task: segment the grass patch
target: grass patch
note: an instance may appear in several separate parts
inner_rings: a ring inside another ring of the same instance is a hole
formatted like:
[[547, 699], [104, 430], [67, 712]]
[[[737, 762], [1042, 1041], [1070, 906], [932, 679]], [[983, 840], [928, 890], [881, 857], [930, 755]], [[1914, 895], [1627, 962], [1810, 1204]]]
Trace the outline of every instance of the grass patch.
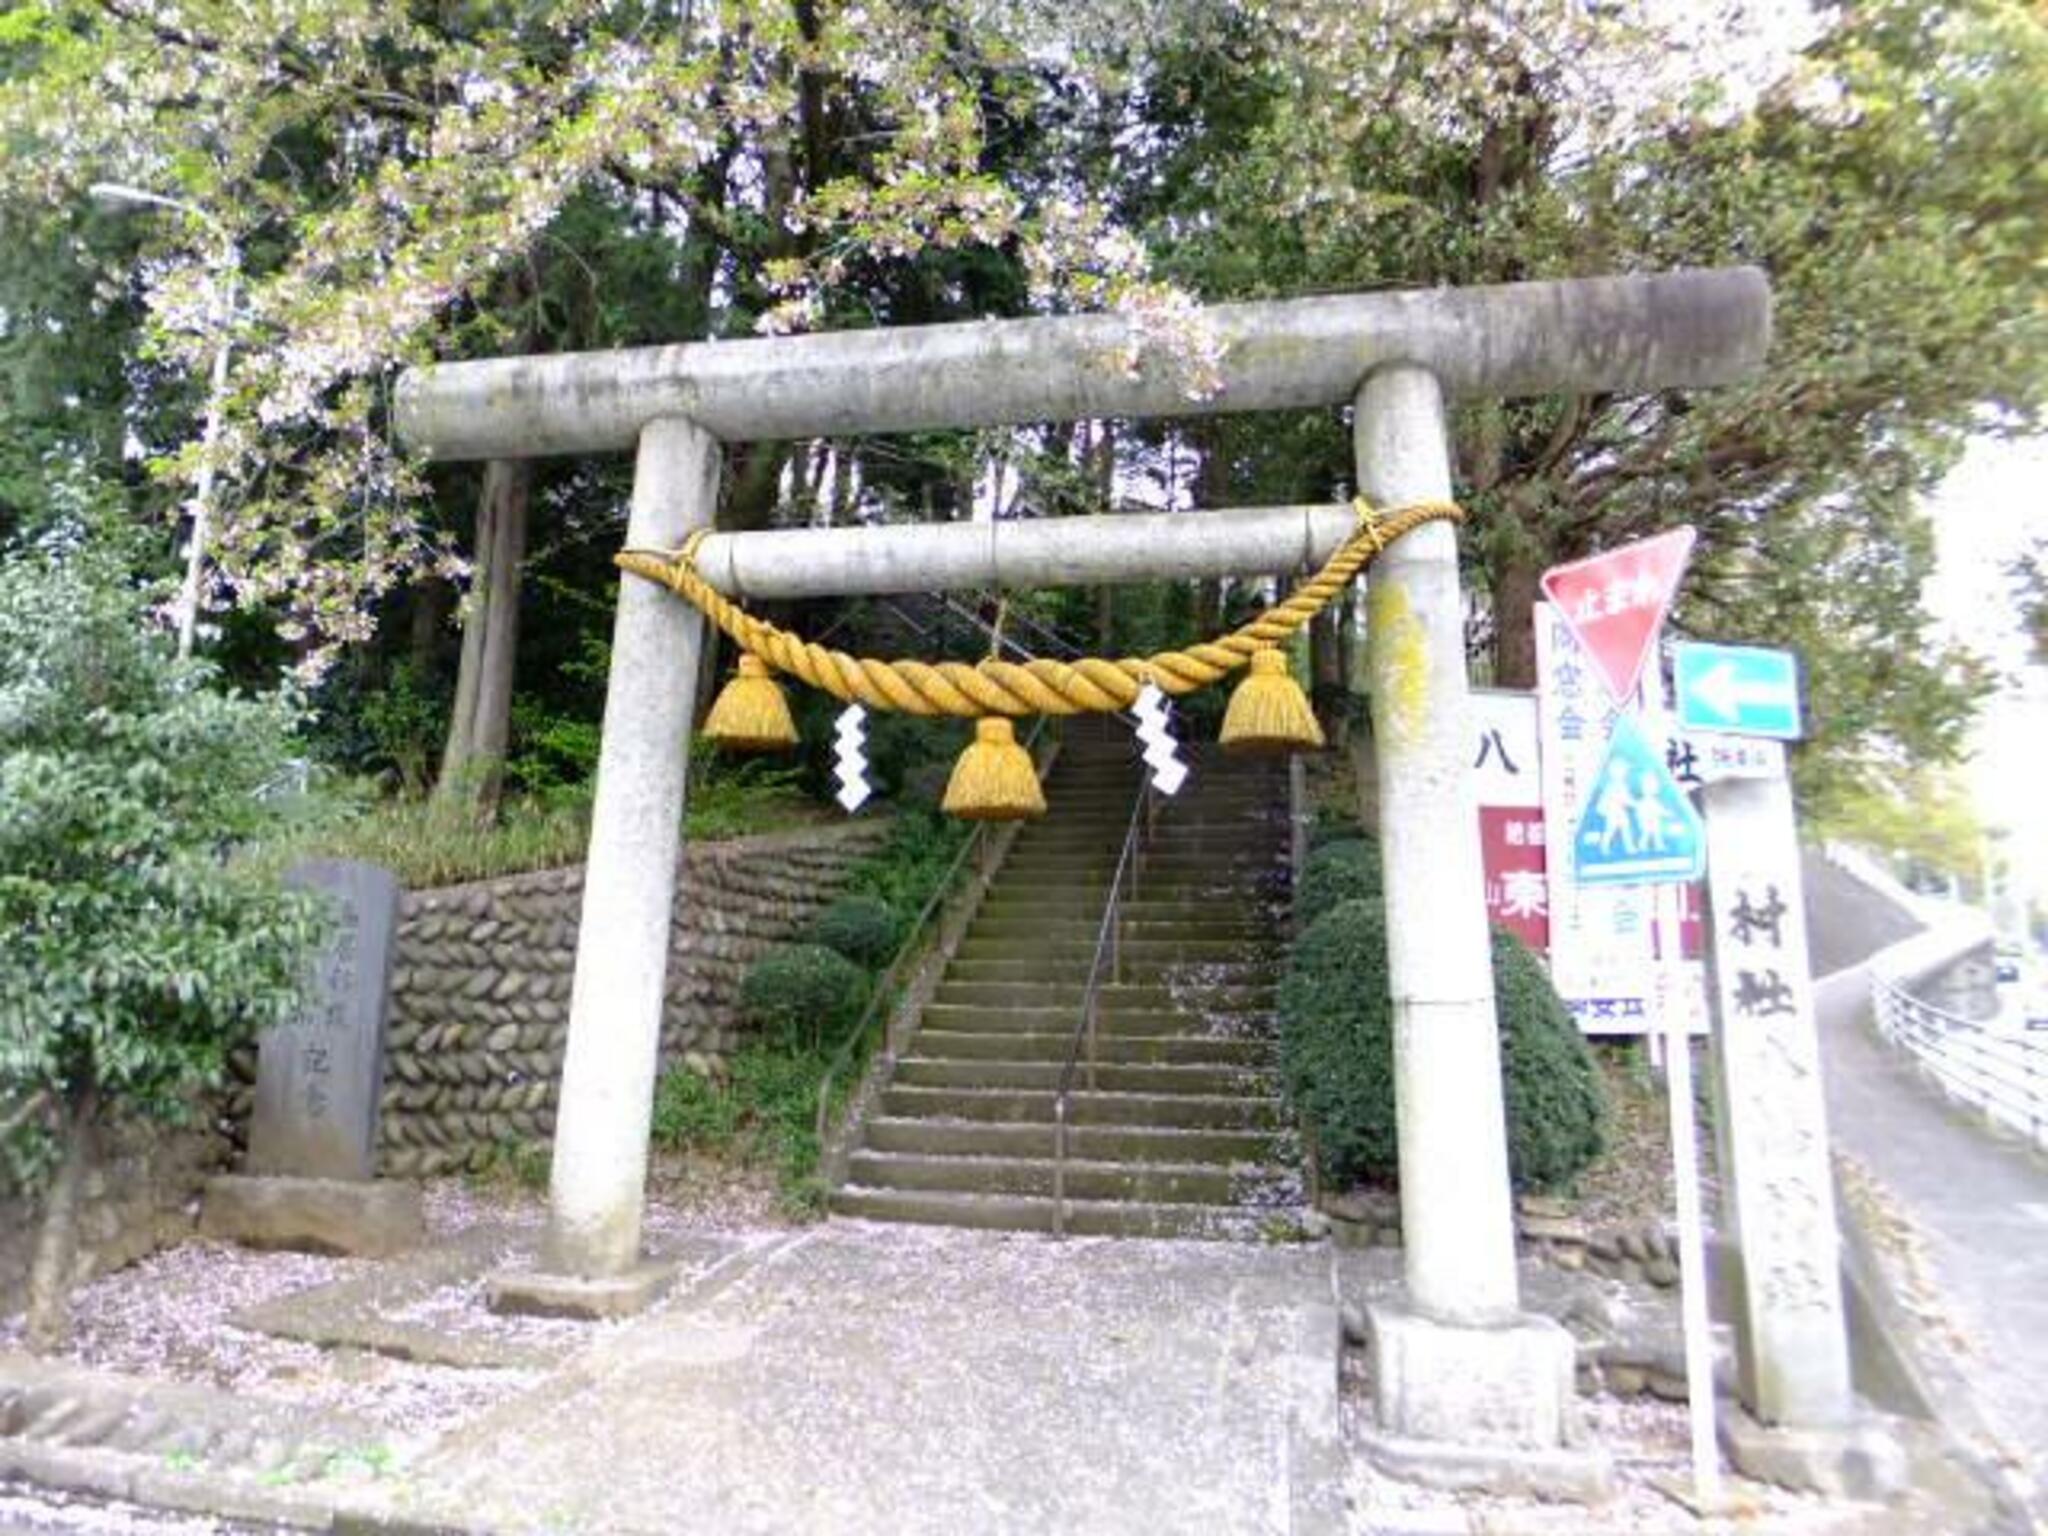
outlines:
[[[281, 866], [306, 858], [350, 858], [390, 868], [407, 888], [424, 889], [580, 863], [587, 854], [591, 801], [586, 786], [507, 797], [494, 820], [484, 823], [469, 808], [411, 796], [378, 797], [358, 785], [341, 785], [326, 793], [324, 810], [272, 854]], [[793, 771], [765, 769], [758, 762], [713, 769], [700, 762], [693, 772], [685, 830], [690, 841], [712, 842], [788, 829], [837, 817], [795, 787]]]
[[[653, 1118], [653, 1141], [663, 1150], [696, 1152], [739, 1167], [774, 1169], [783, 1206], [793, 1215], [816, 1215], [822, 1211], [825, 1190], [819, 1175], [820, 1146], [815, 1127], [818, 1091], [830, 1059], [829, 1052], [754, 1042], [735, 1053], [723, 1078], [706, 1077], [682, 1067], [665, 1074], [658, 1085]], [[860, 1077], [857, 1064], [835, 1080], [835, 1109]]]

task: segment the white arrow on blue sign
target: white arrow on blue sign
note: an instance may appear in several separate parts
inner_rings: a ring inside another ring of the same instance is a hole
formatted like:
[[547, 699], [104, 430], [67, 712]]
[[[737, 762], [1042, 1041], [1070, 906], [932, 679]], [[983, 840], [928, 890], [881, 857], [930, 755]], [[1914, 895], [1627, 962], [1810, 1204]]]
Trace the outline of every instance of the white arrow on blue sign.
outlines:
[[1798, 669], [1795, 656], [1789, 651], [1687, 642], [1674, 647], [1676, 697], [1679, 718], [1684, 728], [1796, 741], [1802, 734]]
[[1575, 878], [1581, 885], [1626, 885], [1692, 882], [1704, 872], [1704, 830], [1700, 817], [1670, 771], [1661, 752], [1654, 749], [1631, 715], [1618, 715], [1599, 773], [1588, 789], [1573, 844]]

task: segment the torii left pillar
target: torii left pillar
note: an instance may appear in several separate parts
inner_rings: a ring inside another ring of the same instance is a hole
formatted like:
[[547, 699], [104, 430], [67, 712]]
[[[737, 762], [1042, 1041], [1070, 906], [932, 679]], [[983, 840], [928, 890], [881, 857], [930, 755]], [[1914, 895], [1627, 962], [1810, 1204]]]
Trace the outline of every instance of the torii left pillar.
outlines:
[[[641, 1240], [650, 1127], [685, 804], [688, 745], [703, 632], [700, 612], [652, 584], [628, 576], [619, 590], [552, 1166], [550, 1219], [539, 1270], [501, 1275], [491, 1281], [491, 1305], [500, 1311], [586, 1317], [617, 1316], [642, 1308], [662, 1286], [667, 1270], [643, 1258]], [[639, 436], [627, 546], [673, 550], [715, 514], [721, 457], [718, 440], [687, 418], [651, 420]]]

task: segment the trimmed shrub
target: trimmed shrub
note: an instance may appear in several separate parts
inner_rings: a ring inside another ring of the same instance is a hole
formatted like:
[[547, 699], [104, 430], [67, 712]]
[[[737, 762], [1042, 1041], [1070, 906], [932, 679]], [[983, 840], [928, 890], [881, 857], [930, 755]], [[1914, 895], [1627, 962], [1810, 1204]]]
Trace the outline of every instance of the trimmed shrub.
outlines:
[[1295, 893], [1295, 911], [1304, 929], [1341, 904], [1353, 900], [1379, 900], [1383, 891], [1382, 867], [1378, 842], [1360, 835], [1321, 844], [1307, 857]]
[[1314, 811], [1307, 835], [1307, 848], [1312, 852], [1334, 842], [1359, 840], [1370, 837], [1355, 816], [1327, 806], [1321, 806]]
[[776, 948], [757, 961], [742, 980], [741, 1007], [747, 1022], [761, 1029], [770, 1042], [785, 1047], [807, 1046], [814, 1049], [837, 1040], [858, 1017], [869, 996], [869, 980], [865, 972], [838, 952], [817, 944], [793, 944]]
[[1554, 987], [1542, 961], [1514, 935], [1496, 927], [1492, 936], [1492, 970], [1499, 1016], [1503, 1079], [1507, 1102], [1510, 1167], [1520, 1189], [1564, 1188], [1599, 1157], [1605, 1148], [1607, 1097], [1592, 1051]]
[[868, 969], [877, 971], [893, 957], [900, 939], [901, 921], [890, 904], [873, 895], [857, 894], [840, 897], [814, 916], [801, 935], [801, 942], [826, 947]]
[[[1335, 1182], [1394, 1182], [1398, 1167], [1386, 921], [1381, 902], [1354, 899], [1337, 905], [1310, 926], [1297, 943], [1279, 994], [1283, 1071], [1293, 1102], [1314, 1134], [1324, 1176]], [[1591, 1054], [1537, 959], [1509, 934], [1495, 930], [1492, 957], [1499, 1016], [1511, 1177], [1519, 1190], [1564, 1187], [1595, 1160], [1604, 1147], [1605, 1097]]]

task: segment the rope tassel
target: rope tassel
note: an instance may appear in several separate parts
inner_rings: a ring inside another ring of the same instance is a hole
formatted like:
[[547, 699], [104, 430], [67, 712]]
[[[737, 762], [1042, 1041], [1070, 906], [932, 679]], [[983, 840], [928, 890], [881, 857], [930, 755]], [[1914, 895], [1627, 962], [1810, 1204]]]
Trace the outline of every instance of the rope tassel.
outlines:
[[1029, 819], [1044, 815], [1047, 808], [1034, 763], [1026, 749], [1016, 742], [1012, 721], [1003, 717], [984, 717], [977, 722], [975, 740], [962, 752], [949, 779], [942, 806], [945, 813], [965, 819], [995, 821]]
[[1289, 753], [1306, 749], [1319, 749], [1325, 745], [1325, 736], [1304, 693], [1291, 674], [1286, 655], [1275, 647], [1253, 653], [1247, 675], [1233, 692], [1219, 734], [1219, 744], [1234, 753]]
[[786, 697], [767, 665], [752, 654], [741, 654], [737, 672], [722, 689], [703, 725], [703, 736], [728, 751], [765, 753], [789, 750], [798, 744], [799, 738]]

